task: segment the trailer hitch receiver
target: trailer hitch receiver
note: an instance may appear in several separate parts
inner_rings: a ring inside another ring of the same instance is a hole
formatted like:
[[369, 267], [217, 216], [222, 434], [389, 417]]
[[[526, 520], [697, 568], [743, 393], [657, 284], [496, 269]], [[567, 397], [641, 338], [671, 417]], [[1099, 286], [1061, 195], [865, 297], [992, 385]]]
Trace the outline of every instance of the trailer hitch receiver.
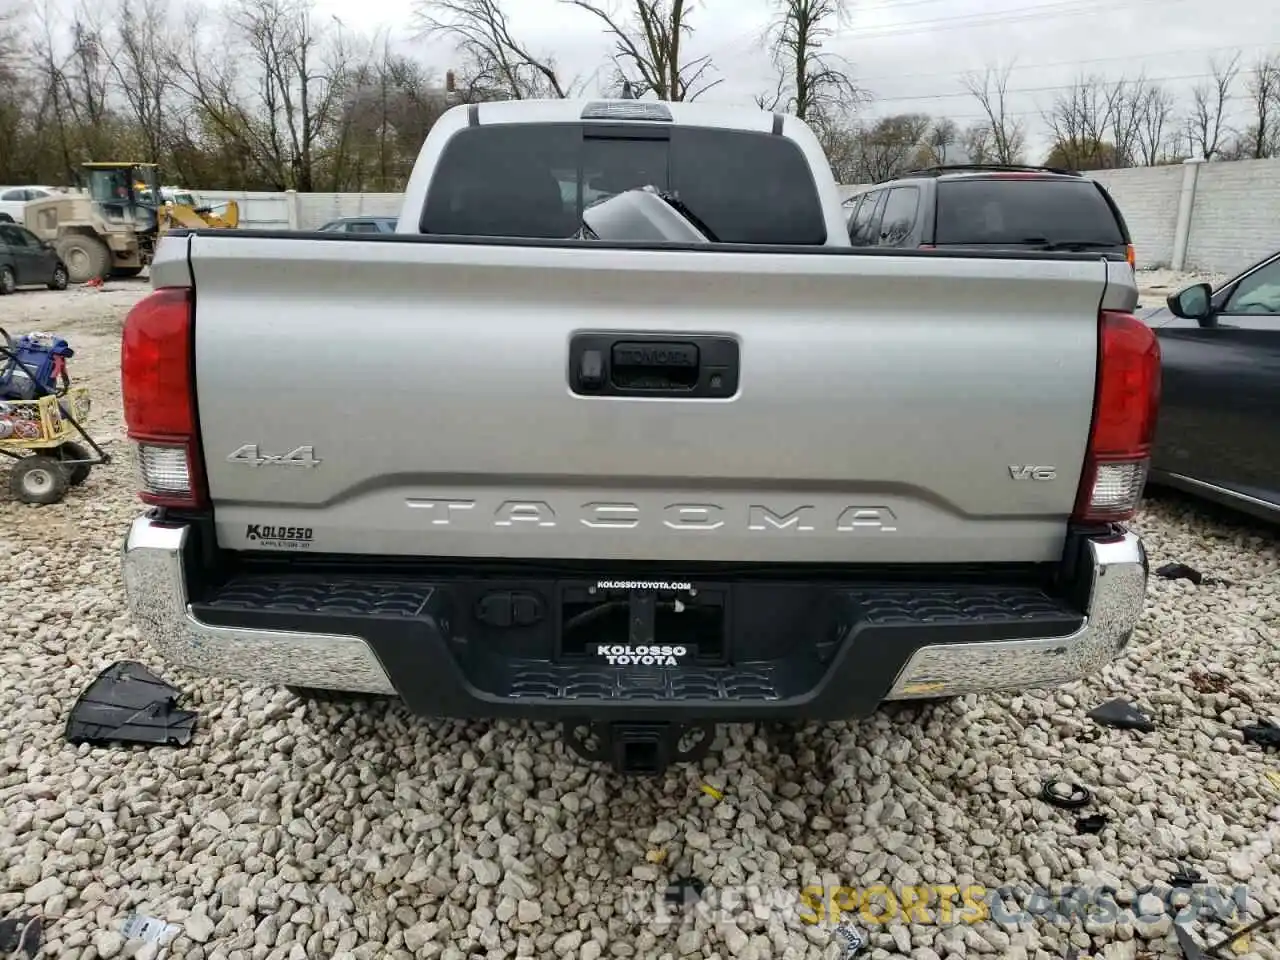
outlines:
[[710, 724], [684, 724], [669, 722], [609, 722], [580, 723], [567, 720], [562, 727], [565, 743], [579, 756], [588, 761], [610, 763], [615, 771], [623, 775], [661, 776], [673, 762], [686, 762], [699, 760], [707, 754], [714, 736], [714, 727]]

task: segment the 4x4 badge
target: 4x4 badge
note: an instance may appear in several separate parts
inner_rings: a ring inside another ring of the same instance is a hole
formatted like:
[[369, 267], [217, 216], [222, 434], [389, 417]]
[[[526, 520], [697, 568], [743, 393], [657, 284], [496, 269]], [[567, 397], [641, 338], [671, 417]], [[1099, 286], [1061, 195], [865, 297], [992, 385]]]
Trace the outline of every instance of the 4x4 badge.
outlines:
[[315, 457], [313, 445], [299, 446], [287, 454], [261, 454], [257, 444], [246, 444], [227, 456], [227, 462], [246, 464], [254, 467], [267, 466], [295, 466], [311, 468], [319, 465], [321, 460]]

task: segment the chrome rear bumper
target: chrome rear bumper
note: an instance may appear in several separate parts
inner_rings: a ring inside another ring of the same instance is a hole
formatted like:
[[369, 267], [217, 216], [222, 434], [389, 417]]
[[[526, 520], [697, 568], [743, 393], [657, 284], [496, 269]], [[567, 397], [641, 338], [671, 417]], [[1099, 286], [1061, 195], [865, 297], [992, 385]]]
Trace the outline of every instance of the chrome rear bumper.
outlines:
[[[192, 612], [186, 573], [191, 551], [188, 527], [143, 516], [133, 521], [123, 551], [124, 576], [130, 610], [144, 637], [168, 663], [198, 673], [265, 685], [289, 685], [393, 695], [402, 693], [370, 641], [354, 635], [213, 625], [199, 620]], [[1095, 673], [1123, 651], [1142, 613], [1147, 575], [1147, 561], [1139, 537], [1129, 532], [1087, 540], [1090, 583], [1083, 624], [1069, 635], [988, 641], [965, 640], [921, 646], [905, 660], [894, 676], [885, 699], [904, 700], [1055, 686]], [[429, 701], [436, 704], [461, 696], [468, 714], [485, 715], [546, 707], [526, 700], [516, 705], [471, 686], [444, 651], [436, 662], [422, 667], [437, 685]], [[822, 697], [827, 711], [839, 706], [841, 684], [857, 674], [858, 664], [838, 660], [811, 696], [760, 701], [761, 715], [805, 716], [806, 704]], [[725, 720], [741, 718], [752, 704], [727, 704]], [[401, 684], [418, 685], [427, 682], [417, 669], [412, 676], [393, 671]], [[421, 649], [446, 649], [424, 643]]]
[[209, 625], [195, 618], [190, 609], [185, 570], [188, 536], [188, 527], [161, 523], [145, 516], [133, 520], [124, 548], [124, 578], [130, 610], [144, 637], [168, 663], [197, 673], [266, 685], [288, 685], [393, 695], [397, 691], [365, 639], [329, 634], [255, 630]]
[[1088, 540], [1092, 577], [1084, 624], [1069, 636], [1010, 640], [986, 643], [962, 643], [933, 645], [920, 648], [902, 669], [887, 698], [892, 700], [956, 696], [966, 694], [1056, 686], [1095, 673], [1115, 658], [1127, 644], [1144, 608], [1148, 563], [1140, 538], [1128, 532], [1118, 536]]

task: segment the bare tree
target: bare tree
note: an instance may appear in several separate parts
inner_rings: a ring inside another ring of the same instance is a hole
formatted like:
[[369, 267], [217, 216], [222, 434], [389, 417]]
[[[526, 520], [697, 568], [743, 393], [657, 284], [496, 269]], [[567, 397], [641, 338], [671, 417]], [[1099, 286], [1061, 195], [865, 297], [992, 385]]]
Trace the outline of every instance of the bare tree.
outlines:
[[1013, 116], [1008, 107], [1008, 80], [1013, 67], [1012, 63], [1002, 70], [996, 67], [988, 67], [982, 74], [970, 73], [965, 76], [964, 83], [967, 90], [978, 102], [986, 118], [991, 140], [991, 148], [996, 162], [1005, 164], [1020, 163], [1025, 146], [1026, 138], [1025, 125]]
[[1142, 162], [1146, 165], [1153, 166], [1161, 162], [1170, 150], [1169, 126], [1175, 106], [1174, 101], [1168, 90], [1160, 86], [1152, 84], [1148, 86], [1144, 93], [1140, 114], [1138, 134], [1138, 145]]
[[820, 121], [835, 114], [845, 114], [866, 96], [853, 82], [842, 59], [823, 50], [824, 43], [834, 35], [835, 30], [848, 24], [849, 0], [776, 0], [776, 17], [765, 34], [779, 79], [772, 98], [758, 97], [757, 102], [764, 110], [782, 108], [802, 119]]
[[1124, 77], [1106, 86], [1105, 91], [1110, 130], [1110, 139], [1114, 149], [1114, 159], [1116, 167], [1128, 167], [1134, 164], [1139, 154], [1142, 123], [1148, 95], [1148, 85], [1144, 77], [1140, 74], [1135, 80], [1128, 80]]
[[23, 155], [26, 139], [23, 128], [26, 117], [24, 109], [29, 93], [21, 75], [20, 45], [18, 39], [16, 8], [0, 8], [0, 180], [7, 180], [25, 166], [26, 159]]
[[978, 164], [995, 162], [995, 154], [993, 146], [993, 138], [990, 126], [982, 122], [977, 122], [965, 129], [959, 136], [959, 144], [966, 156], [968, 162]]
[[538, 56], [515, 38], [500, 0], [418, 0], [413, 14], [421, 35], [442, 35], [453, 39], [468, 62], [463, 71], [465, 93], [463, 99], [491, 99], [502, 97], [513, 99], [564, 98], [569, 95], [569, 88], [560, 81], [552, 58]]
[[561, 0], [565, 3], [588, 12], [598, 19], [614, 42], [613, 60], [618, 70], [618, 78], [653, 94], [658, 100], [679, 101], [692, 100], [722, 82], [722, 78], [705, 81], [704, 76], [714, 67], [709, 55], [683, 61], [682, 42], [693, 32], [689, 18], [698, 0], [626, 0], [623, 12], [605, 7], [591, 0]]
[[957, 123], [953, 120], [946, 118], [934, 120], [926, 136], [924, 143], [927, 149], [930, 163], [937, 165], [947, 164], [949, 152], [956, 147], [960, 139], [960, 133]]
[[343, 96], [356, 64], [351, 47], [340, 27], [317, 24], [308, 0], [241, 0], [227, 13], [233, 42], [243, 43], [244, 61], [211, 55], [195, 40], [204, 33], [194, 21], [186, 31], [192, 39], [187, 50], [169, 61], [197, 109], [201, 121], [215, 132], [215, 139], [244, 177], [252, 173], [276, 189], [291, 188], [306, 192], [316, 189], [317, 171], [328, 137], [340, 112]]
[[448, 96], [421, 65], [391, 50], [389, 38], [383, 35], [378, 58], [355, 68], [348, 84], [333, 134], [326, 174], [334, 191], [370, 189], [377, 191], [395, 191], [407, 180], [413, 161], [430, 128], [451, 103]]
[[818, 126], [815, 131], [837, 182], [844, 184], [857, 183], [862, 173], [860, 163], [861, 155], [857, 130], [849, 125], [836, 119], [832, 119]]
[[859, 158], [858, 169], [860, 181], [876, 182], [891, 178], [905, 171], [918, 155], [933, 120], [926, 114], [901, 114], [884, 117], [858, 129], [856, 139]]
[[1259, 159], [1271, 157], [1280, 152], [1280, 80], [1280, 54], [1272, 54], [1258, 59], [1248, 86], [1252, 109], [1253, 118], [1246, 132], [1246, 145], [1252, 158]]
[[1197, 84], [1192, 91], [1192, 104], [1186, 123], [1188, 136], [1194, 149], [1205, 160], [1212, 159], [1218, 152], [1228, 131], [1227, 122], [1227, 110], [1234, 93], [1234, 87], [1239, 71], [1240, 55], [1238, 51], [1224, 63], [1211, 61], [1212, 79]]
[[169, 114], [176, 90], [169, 64], [175, 52], [175, 46], [167, 27], [169, 20], [166, 0], [120, 0], [116, 13], [116, 28], [110, 67], [115, 84], [136, 124], [149, 162], [160, 163], [166, 144], [166, 129], [176, 118]]
[[1081, 76], [1060, 94], [1056, 95], [1049, 109], [1043, 112], [1043, 120], [1049, 129], [1053, 145], [1047, 163], [1077, 169], [1093, 169], [1104, 165], [1101, 161], [1109, 121], [1104, 82], [1097, 76]]

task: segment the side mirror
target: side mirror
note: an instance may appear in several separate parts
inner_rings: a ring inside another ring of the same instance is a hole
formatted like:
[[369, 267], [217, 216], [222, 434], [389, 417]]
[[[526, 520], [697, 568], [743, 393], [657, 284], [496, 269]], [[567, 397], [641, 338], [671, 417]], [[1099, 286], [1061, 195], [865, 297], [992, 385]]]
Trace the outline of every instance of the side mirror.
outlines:
[[1188, 287], [1168, 297], [1166, 301], [1169, 310], [1178, 317], [1200, 321], [1202, 324], [1210, 318], [1212, 289], [1209, 283], [1200, 283]]

